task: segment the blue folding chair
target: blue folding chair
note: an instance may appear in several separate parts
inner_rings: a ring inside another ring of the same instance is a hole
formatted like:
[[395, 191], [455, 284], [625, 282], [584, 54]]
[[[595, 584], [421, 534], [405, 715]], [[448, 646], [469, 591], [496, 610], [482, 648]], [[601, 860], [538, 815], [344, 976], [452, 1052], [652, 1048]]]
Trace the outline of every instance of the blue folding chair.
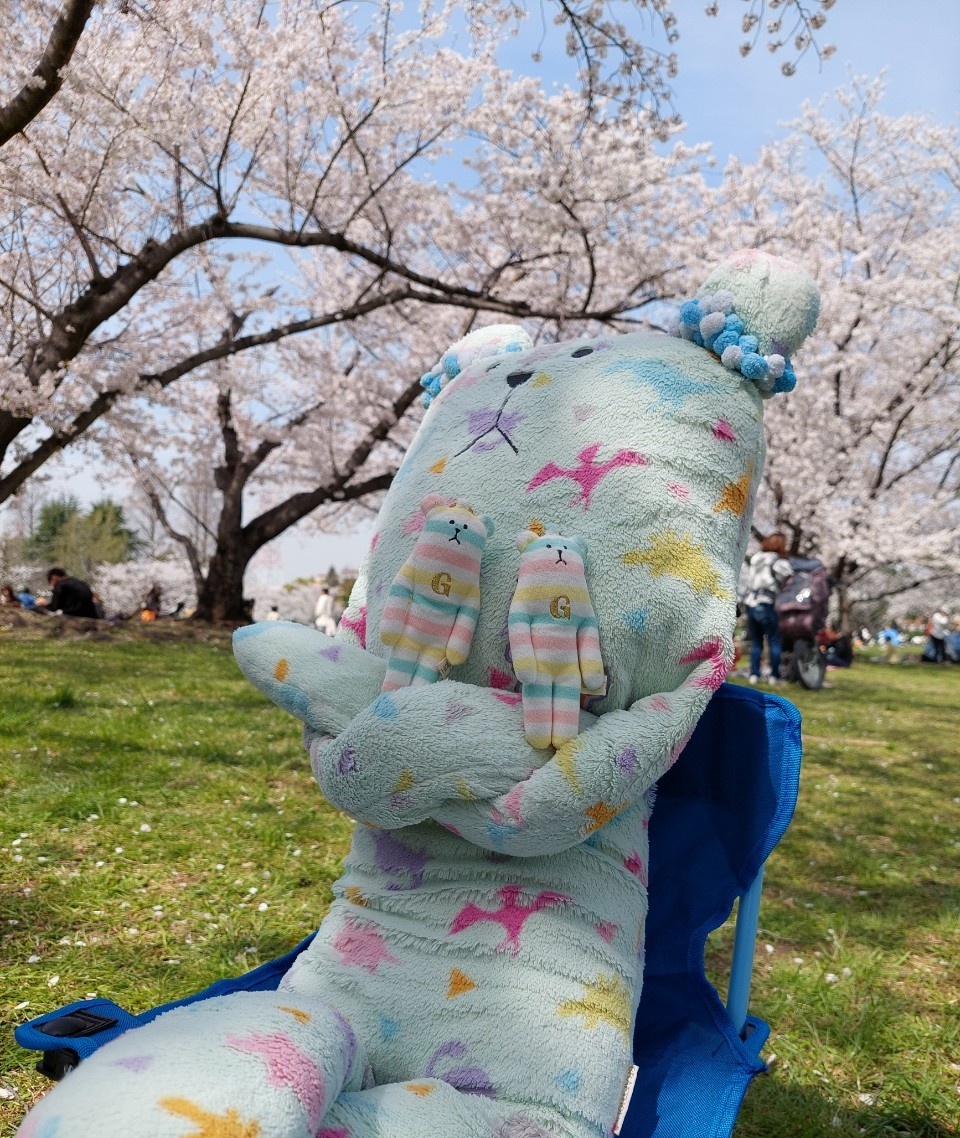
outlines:
[[[633, 1040], [637, 1080], [620, 1138], [728, 1138], [749, 1083], [765, 1066], [758, 1055], [769, 1034], [769, 1025], [747, 1013], [764, 863], [791, 820], [798, 791], [801, 753], [799, 712], [785, 699], [725, 683], [716, 693], [679, 760], [660, 782], [650, 826], [649, 906], [644, 983]], [[726, 921], [737, 898], [739, 902], [726, 1008], [703, 970], [707, 935]]]
[[[633, 1039], [637, 1078], [621, 1131], [622, 1138], [728, 1138], [749, 1082], [766, 1067], [758, 1057], [770, 1027], [747, 1012], [764, 862], [790, 822], [797, 795], [800, 759], [800, 716], [794, 707], [782, 698], [725, 683], [714, 696], [681, 758], [660, 782], [650, 828], [649, 899], [644, 986]], [[236, 991], [273, 990], [312, 936], [285, 955], [239, 977], [221, 980], [193, 996], [133, 1015], [107, 999], [81, 1000], [15, 1028], [15, 1038], [23, 1048], [44, 1052], [37, 1069], [56, 1080], [105, 1043], [130, 1028], [143, 1025], [171, 1008]], [[703, 972], [706, 935], [726, 921], [736, 899], [740, 898], [726, 1008]]]

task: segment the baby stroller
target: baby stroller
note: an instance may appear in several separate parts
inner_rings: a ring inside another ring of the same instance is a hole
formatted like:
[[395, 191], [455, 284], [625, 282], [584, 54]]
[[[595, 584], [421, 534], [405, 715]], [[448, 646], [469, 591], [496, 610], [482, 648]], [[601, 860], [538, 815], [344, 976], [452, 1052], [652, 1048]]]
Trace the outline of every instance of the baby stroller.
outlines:
[[775, 600], [775, 607], [778, 615], [786, 675], [812, 691], [822, 688], [826, 674], [827, 661], [818, 639], [826, 624], [830, 593], [830, 580], [827, 568], [815, 558], [790, 557], [794, 573]]

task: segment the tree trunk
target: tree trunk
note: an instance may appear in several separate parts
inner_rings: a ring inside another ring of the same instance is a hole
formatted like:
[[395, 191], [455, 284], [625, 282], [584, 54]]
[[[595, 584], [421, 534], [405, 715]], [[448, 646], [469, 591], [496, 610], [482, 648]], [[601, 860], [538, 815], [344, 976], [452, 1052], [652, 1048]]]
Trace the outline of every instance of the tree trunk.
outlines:
[[198, 602], [193, 619], [210, 622], [242, 622], [250, 619], [250, 614], [244, 602], [243, 589], [244, 575], [252, 554], [246, 552], [239, 543], [218, 543], [218, 547], [210, 561], [207, 572], [198, 596]]

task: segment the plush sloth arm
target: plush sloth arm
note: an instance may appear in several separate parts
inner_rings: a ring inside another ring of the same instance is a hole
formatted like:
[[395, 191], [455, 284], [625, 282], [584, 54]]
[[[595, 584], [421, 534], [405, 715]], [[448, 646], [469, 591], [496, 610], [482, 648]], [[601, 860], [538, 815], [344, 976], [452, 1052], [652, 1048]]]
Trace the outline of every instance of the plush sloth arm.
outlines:
[[577, 845], [634, 802], [665, 773], [685, 745], [732, 657], [729, 641], [716, 640], [705, 650], [685, 658], [690, 669], [676, 690], [646, 696], [628, 708], [598, 717], [582, 714], [580, 735], [554, 753], [535, 750], [525, 740], [518, 696], [453, 682], [386, 693], [357, 715], [335, 740], [306, 732], [314, 772], [327, 799], [354, 817], [368, 824], [393, 829], [433, 819], [477, 846], [516, 856], [544, 855]]

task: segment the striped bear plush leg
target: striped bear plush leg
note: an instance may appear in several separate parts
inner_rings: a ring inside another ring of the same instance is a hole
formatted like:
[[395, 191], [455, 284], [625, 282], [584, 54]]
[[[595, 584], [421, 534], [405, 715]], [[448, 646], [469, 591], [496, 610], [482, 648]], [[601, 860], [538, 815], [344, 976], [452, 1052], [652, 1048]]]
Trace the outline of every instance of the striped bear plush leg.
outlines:
[[17, 1138], [185, 1138], [188, 1134], [225, 1138], [316, 1138], [327, 1111], [343, 1089], [360, 1089], [366, 1060], [364, 1051], [346, 1017], [330, 1006], [286, 991], [263, 993], [241, 993], [203, 1001], [170, 1012], [104, 1046], [48, 1093], [25, 1119]]

